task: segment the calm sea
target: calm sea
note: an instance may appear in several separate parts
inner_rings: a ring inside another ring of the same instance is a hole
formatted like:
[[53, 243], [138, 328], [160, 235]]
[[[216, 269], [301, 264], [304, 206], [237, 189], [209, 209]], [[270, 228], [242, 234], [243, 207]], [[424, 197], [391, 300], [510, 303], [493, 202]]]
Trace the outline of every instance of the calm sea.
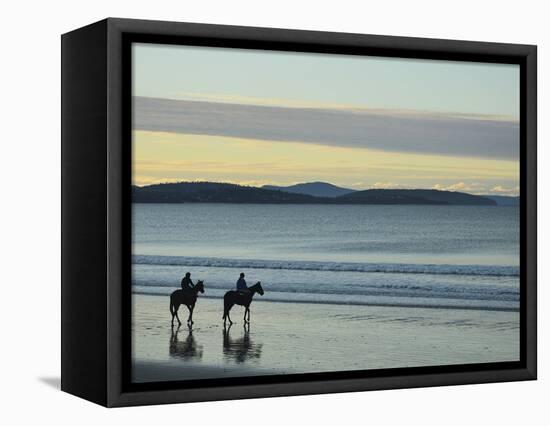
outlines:
[[180, 280], [187, 270], [192, 273], [192, 280], [203, 279], [206, 287], [205, 297], [222, 298], [225, 291], [234, 288], [240, 272], [244, 272], [249, 286], [260, 280], [265, 291], [262, 300], [290, 302], [429, 307], [510, 310], [519, 310], [519, 211], [518, 207], [475, 206], [273, 205], [241, 204], [133, 204], [133, 261], [132, 280], [134, 293], [167, 294], [179, 287]]

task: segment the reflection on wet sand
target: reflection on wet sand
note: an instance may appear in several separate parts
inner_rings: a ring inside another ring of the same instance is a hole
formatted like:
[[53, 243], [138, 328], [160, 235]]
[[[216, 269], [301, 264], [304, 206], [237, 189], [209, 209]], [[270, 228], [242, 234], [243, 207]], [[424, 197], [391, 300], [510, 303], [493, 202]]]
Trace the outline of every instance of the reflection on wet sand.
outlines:
[[187, 325], [188, 331], [185, 340], [178, 340], [178, 334], [180, 331], [181, 325], [174, 330], [173, 326], [170, 340], [169, 351], [170, 356], [176, 358], [187, 360], [194, 360], [201, 359], [203, 355], [203, 346], [197, 344], [193, 334], [192, 325]]
[[240, 337], [235, 339], [230, 337], [231, 324], [227, 329], [224, 325], [223, 332], [223, 352], [224, 358], [228, 361], [232, 361], [240, 363], [260, 358], [263, 344], [254, 343], [250, 336], [250, 324], [245, 324], [243, 327], [244, 334]]

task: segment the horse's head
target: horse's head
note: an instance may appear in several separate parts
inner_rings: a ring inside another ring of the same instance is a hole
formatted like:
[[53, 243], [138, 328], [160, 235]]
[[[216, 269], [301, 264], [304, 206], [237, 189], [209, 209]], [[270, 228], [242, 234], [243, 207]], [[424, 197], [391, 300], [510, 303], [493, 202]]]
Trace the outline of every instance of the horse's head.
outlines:
[[198, 280], [196, 285], [195, 286], [197, 292], [204, 293], [204, 285], [203, 280]]
[[257, 288], [257, 292], [261, 295], [264, 295], [264, 291], [261, 285], [261, 282], [259, 281], [253, 286]]

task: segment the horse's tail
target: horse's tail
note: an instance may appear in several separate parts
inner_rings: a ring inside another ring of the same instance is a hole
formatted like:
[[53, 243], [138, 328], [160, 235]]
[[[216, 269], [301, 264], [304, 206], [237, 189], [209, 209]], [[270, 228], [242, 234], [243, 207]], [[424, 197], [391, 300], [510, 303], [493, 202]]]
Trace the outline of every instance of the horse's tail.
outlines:
[[169, 309], [171, 314], [173, 315], [174, 313], [174, 305], [172, 295], [170, 298]]

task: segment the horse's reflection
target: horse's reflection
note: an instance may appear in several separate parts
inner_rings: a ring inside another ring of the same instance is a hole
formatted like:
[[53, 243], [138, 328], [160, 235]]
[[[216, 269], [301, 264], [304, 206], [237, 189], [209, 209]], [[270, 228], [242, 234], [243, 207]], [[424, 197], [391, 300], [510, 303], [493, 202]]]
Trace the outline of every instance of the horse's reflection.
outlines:
[[227, 329], [224, 325], [223, 332], [223, 351], [224, 357], [228, 360], [232, 360], [238, 363], [242, 363], [248, 361], [260, 358], [263, 344], [254, 343], [250, 337], [250, 324], [246, 324], [243, 326], [244, 334], [239, 338], [233, 339], [230, 335], [231, 324]]
[[203, 355], [203, 347], [197, 344], [192, 332], [192, 325], [187, 325], [188, 333], [184, 340], [179, 340], [178, 336], [181, 326], [178, 326], [174, 332], [174, 327], [172, 327], [169, 349], [169, 353], [171, 357], [187, 360], [196, 359], [201, 359]]

